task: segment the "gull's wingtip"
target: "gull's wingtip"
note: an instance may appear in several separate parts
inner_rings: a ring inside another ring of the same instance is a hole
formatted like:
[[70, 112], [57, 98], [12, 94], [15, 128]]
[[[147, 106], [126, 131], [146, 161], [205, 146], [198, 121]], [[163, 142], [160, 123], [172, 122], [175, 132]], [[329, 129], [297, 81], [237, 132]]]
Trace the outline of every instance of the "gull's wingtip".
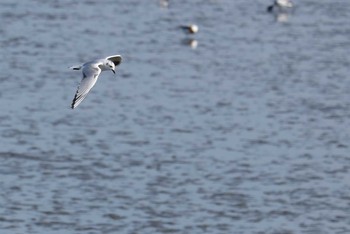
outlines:
[[75, 94], [70, 107], [72, 108], [70, 109], [74, 109], [78, 106], [80, 102], [77, 102], [78, 96], [78, 89], [76, 93], [77, 94]]
[[72, 110], [75, 109], [76, 105], [75, 107], [75, 98], [74, 98], [70, 106], [70, 107]]

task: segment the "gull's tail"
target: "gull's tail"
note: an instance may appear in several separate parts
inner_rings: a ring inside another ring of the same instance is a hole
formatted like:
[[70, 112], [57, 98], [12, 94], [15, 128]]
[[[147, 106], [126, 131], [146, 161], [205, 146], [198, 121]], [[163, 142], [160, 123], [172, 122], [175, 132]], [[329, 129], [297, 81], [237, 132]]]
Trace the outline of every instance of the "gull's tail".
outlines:
[[69, 69], [76, 70], [80, 70], [82, 66], [83, 65], [75, 65], [70, 67], [69, 68]]

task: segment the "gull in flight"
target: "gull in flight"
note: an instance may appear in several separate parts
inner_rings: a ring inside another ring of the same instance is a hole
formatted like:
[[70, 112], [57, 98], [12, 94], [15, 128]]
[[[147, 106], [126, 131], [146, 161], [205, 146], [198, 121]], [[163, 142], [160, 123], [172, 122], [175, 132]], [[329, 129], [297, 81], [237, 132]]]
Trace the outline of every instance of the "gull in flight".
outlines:
[[99, 59], [84, 63], [85, 64], [70, 67], [70, 69], [75, 70], [82, 70], [82, 74], [83, 76], [80, 85], [79, 85], [71, 105], [72, 109], [76, 108], [85, 98], [89, 92], [95, 84], [101, 72], [101, 71], [110, 70], [115, 73], [117, 67], [121, 62], [123, 58], [119, 55], [113, 55], [103, 59]]

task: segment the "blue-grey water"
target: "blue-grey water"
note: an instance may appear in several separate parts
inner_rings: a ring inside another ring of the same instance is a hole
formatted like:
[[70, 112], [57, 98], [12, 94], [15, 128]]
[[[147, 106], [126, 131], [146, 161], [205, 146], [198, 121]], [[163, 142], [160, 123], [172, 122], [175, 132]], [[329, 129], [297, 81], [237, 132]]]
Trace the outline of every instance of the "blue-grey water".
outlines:
[[[315, 0], [295, 1], [296, 8], [285, 15], [268, 14], [265, 9], [273, 0], [248, 1], [244, 0], [169, 0], [168, 6], [159, 0], [54, 1], [40, 0], [0, 0], [0, 43], [1, 47], [0, 70], [0, 234], [118, 233], [231, 234], [238, 233], [253, 234], [335, 234], [350, 233], [350, 132], [350, 79], [349, 75], [350, 27], [350, 1]], [[69, 108], [81, 76], [80, 72], [68, 70], [68, 66], [113, 54], [120, 54], [125, 58], [115, 74], [105, 71], [86, 99], [74, 111]], [[189, 23], [199, 24], [199, 34], [186, 36], [177, 26]], [[193, 48], [187, 43], [196, 39], [197, 47]]]

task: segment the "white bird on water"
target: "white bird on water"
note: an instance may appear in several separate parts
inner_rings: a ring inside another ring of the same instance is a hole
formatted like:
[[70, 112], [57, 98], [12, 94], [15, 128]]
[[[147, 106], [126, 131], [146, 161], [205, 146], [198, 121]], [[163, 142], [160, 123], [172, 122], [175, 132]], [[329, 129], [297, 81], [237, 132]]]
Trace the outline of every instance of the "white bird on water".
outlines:
[[284, 10], [288, 8], [292, 8], [293, 7], [293, 3], [289, 0], [275, 0], [273, 4], [274, 5], [269, 6], [267, 9], [268, 12], [270, 12], [274, 11], [275, 8], [277, 8], [281, 10]]
[[89, 92], [95, 84], [101, 72], [101, 71], [110, 70], [115, 73], [117, 67], [121, 62], [123, 58], [119, 55], [113, 55], [103, 59], [99, 59], [84, 63], [85, 64], [70, 67], [70, 69], [77, 70], [82, 70], [83, 77], [72, 102], [71, 107], [73, 109], [77, 107], [85, 98]]
[[191, 25], [181, 25], [180, 28], [186, 33], [190, 34], [194, 34], [198, 32], [199, 31], [199, 27], [198, 26], [194, 24], [189, 24]]

